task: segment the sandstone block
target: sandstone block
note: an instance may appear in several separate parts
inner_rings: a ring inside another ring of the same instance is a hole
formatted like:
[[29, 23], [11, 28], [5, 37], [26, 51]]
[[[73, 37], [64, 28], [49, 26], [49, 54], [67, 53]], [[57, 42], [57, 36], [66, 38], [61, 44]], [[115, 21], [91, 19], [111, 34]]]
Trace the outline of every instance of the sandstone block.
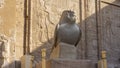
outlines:
[[68, 44], [64, 43], [59, 43], [61, 44], [57, 44], [59, 45], [55, 48], [54, 49], [52, 53], [51, 54], [50, 58], [52, 59], [56, 58], [67, 59], [76, 59], [77, 55], [76, 47], [73, 45]]

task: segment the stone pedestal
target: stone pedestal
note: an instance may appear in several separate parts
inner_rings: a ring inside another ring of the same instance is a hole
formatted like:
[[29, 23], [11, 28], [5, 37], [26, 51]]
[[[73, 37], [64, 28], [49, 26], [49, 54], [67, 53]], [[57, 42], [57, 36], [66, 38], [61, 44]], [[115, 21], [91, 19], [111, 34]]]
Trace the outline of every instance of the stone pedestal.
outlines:
[[53, 59], [57, 58], [66, 59], [76, 59], [77, 58], [77, 54], [76, 47], [73, 45], [68, 44], [64, 43], [59, 43], [61, 44], [57, 44], [59, 45], [55, 48], [54, 49], [52, 53], [51, 54], [50, 58]]
[[[82, 60], [76, 59], [77, 55], [76, 47], [73, 45], [68, 44], [64, 43], [60, 43], [55, 49], [54, 47], [53, 53], [52, 51], [50, 58], [52, 59], [46, 60], [45, 64], [46, 62], [45, 67], [48, 68], [95, 68], [95, 64], [93, 63], [89, 60]], [[38, 62], [40, 63], [36, 64], [36, 68], [42, 68], [42, 62]]]

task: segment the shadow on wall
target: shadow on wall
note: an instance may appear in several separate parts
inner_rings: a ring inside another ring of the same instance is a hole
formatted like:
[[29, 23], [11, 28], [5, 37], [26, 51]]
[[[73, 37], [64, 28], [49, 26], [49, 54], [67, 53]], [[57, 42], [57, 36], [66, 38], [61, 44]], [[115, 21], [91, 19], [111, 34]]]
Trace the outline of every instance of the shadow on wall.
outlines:
[[41, 58], [42, 53], [41, 55], [41, 49], [45, 48], [46, 50], [46, 59], [49, 59], [52, 46], [53, 43], [52, 42], [53, 39], [50, 39], [49, 42], [46, 42], [36, 49], [32, 52], [31, 51], [31, 55], [33, 55], [34, 57], [35, 64], [36, 63], [40, 62], [42, 57]]
[[2, 67], [2, 65], [4, 62], [3, 51], [5, 51], [4, 47], [5, 49], [4, 44], [4, 42], [2, 41], [0, 41], [0, 67]]
[[[102, 46], [105, 46], [101, 48], [107, 51], [108, 60], [109, 64], [107, 65], [112, 65], [114, 67], [119, 65], [119, 60], [118, 60], [120, 57], [120, 46], [117, 45], [120, 45], [119, 41], [117, 40], [120, 40], [120, 38], [116, 37], [115, 35], [118, 35], [116, 34], [114, 35], [114, 31], [118, 32], [119, 35], [120, 31], [120, 28], [116, 26], [116, 24], [120, 24], [119, 22], [120, 20], [117, 18], [120, 18], [120, 7], [117, 7], [113, 4], [117, 4], [116, 3], [119, 5], [120, 5], [120, 1], [118, 0], [114, 0], [116, 1], [111, 4], [105, 3], [102, 4], [107, 4], [109, 5], [100, 10], [101, 11], [101, 15], [102, 19], [100, 25], [101, 23], [101, 29], [102, 27], [101, 32], [102, 32], [101, 39], [100, 39], [102, 42]], [[85, 20], [78, 24], [81, 26], [82, 32], [82, 37], [81, 41], [77, 47], [78, 49], [78, 59], [82, 59], [83, 58], [93, 60], [93, 62], [97, 63], [98, 59], [98, 44], [99, 46], [98, 41], [98, 29], [97, 31], [98, 25], [96, 24], [98, 24], [96, 20], [96, 13], [93, 14], [85, 19]], [[49, 59], [51, 49], [52, 45], [52, 41], [53, 39], [53, 38], [49, 40], [51, 41], [46, 41], [46, 42], [42, 44], [43, 45], [37, 48], [32, 52], [31, 51], [31, 55], [33, 55], [35, 59], [34, 58], [34, 62], [35, 64], [41, 61], [41, 50], [42, 48], [46, 48], [47, 50], [47, 55], [46, 59]], [[20, 68], [20, 62], [16, 62], [18, 61], [14, 62], [8, 65], [10, 66], [14, 64], [15, 64], [15, 68]], [[10, 67], [8, 68], [12, 68], [14, 67]], [[116, 16], [118, 17], [113, 17]], [[87, 5], [86, 7], [88, 7]], [[112, 51], [111, 49], [112, 47]]]
[[[85, 6], [87, 7], [83, 9], [87, 10], [85, 12], [85, 16], [88, 18], [84, 18], [86, 19], [80, 23], [80, 25], [82, 28], [82, 38], [81, 42], [79, 46], [80, 46], [80, 48], [78, 47], [79, 54], [78, 52], [79, 57], [82, 56], [82, 58], [89, 59], [96, 63], [100, 55], [99, 56], [100, 51], [99, 53], [99, 47], [102, 50], [106, 50], [107, 52], [107, 58], [108, 64], [108, 68], [120, 67], [120, 60], [119, 62], [120, 56], [120, 46], [119, 46], [120, 44], [118, 40], [120, 40], [120, 26], [119, 28], [120, 21], [119, 23], [120, 19], [120, 0], [114, 0], [114, 2], [110, 3], [112, 2], [105, 0], [107, 1], [103, 0], [101, 1], [101, 5], [102, 9], [100, 9], [100, 12], [101, 20], [99, 20], [95, 17], [97, 17], [96, 14], [100, 13], [98, 12], [95, 13], [90, 16], [87, 15], [89, 15], [89, 11], [92, 11], [90, 10], [94, 8], [89, 9], [89, 5]], [[82, 55], [80, 54], [82, 51]], [[103, 7], [104, 6], [106, 7]]]

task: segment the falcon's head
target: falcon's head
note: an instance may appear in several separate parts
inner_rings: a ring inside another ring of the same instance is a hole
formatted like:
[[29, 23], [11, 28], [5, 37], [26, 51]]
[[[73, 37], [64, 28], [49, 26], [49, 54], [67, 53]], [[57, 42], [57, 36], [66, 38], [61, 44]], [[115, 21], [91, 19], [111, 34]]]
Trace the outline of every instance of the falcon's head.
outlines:
[[62, 23], [75, 23], [76, 19], [75, 12], [70, 10], [64, 10], [61, 17], [60, 21], [60, 25]]
[[71, 22], [75, 23], [76, 19], [74, 11], [68, 11], [66, 15], [66, 18], [68, 19], [68, 23], [69, 21], [71, 24]]

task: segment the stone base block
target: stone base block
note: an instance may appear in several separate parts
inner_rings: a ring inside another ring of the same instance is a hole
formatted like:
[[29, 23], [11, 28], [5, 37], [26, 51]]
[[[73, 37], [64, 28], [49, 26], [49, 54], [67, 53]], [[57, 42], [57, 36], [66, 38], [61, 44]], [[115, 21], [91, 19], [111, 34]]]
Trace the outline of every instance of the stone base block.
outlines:
[[[89, 60], [70, 60], [66, 59], [68, 60], [64, 59], [51, 59], [53, 60], [48, 60], [46, 63], [46, 68], [95, 68], [95, 64], [94, 64]], [[38, 64], [37, 64], [36, 68], [41, 68], [41, 62]]]
[[73, 45], [68, 44], [64, 43], [62, 43], [58, 44], [58, 46], [56, 48], [55, 47], [52, 53], [51, 54], [50, 58], [53, 59], [57, 58], [66, 59], [76, 59], [77, 57], [77, 51], [75, 46]]

